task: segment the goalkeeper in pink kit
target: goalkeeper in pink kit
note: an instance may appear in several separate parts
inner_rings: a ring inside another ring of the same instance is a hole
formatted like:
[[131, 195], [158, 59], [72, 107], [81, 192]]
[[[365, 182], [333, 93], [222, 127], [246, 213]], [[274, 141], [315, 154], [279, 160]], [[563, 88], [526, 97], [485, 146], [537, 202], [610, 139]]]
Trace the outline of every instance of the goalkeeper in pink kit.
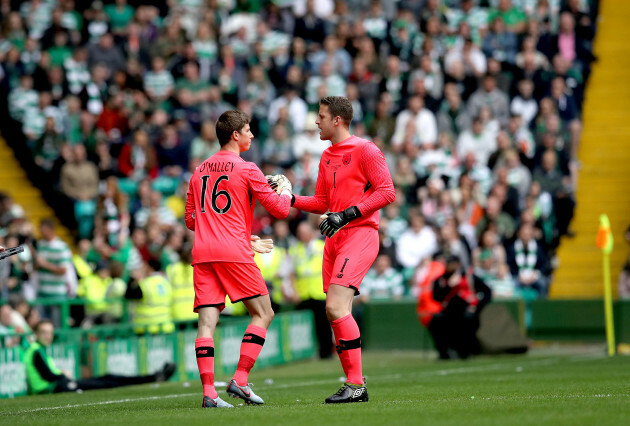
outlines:
[[326, 399], [325, 403], [344, 403], [368, 401], [368, 394], [362, 373], [361, 342], [359, 329], [351, 313], [353, 297], [359, 293], [361, 282], [377, 256], [379, 248], [378, 228], [379, 224], [379, 210], [394, 201], [395, 195], [392, 179], [382, 152], [371, 142], [350, 134], [349, 127], [353, 117], [353, 110], [350, 101], [344, 97], [326, 97], [321, 99], [317, 122], [321, 140], [330, 140], [332, 145], [322, 154], [314, 197], [293, 195], [292, 206], [306, 212], [323, 214], [319, 230], [327, 237], [323, 257], [323, 286], [326, 293], [326, 311], [333, 330], [339, 356], [347, 381], [337, 392]]

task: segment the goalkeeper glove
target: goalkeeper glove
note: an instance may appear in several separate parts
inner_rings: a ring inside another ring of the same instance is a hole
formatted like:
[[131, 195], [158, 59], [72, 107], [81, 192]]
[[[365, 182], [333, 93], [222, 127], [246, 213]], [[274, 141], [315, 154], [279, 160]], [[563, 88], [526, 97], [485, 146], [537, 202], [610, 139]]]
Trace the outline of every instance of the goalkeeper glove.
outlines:
[[266, 177], [269, 184], [274, 191], [280, 195], [285, 194], [292, 195], [292, 187], [291, 183], [287, 177], [283, 175], [267, 175]]
[[251, 246], [252, 250], [258, 253], [270, 253], [274, 247], [272, 239], [260, 239], [260, 237], [256, 235], [251, 235]]
[[321, 216], [323, 220], [319, 226], [321, 234], [330, 237], [334, 236], [337, 232], [351, 221], [361, 216], [361, 213], [356, 206], [352, 206], [341, 212], [335, 212], [326, 214]]

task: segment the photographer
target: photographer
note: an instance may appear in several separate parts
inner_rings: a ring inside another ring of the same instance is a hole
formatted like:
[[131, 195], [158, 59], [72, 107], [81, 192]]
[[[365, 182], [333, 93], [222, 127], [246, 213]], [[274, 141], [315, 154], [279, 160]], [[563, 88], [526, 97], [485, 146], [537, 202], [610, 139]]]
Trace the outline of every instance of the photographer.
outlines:
[[462, 268], [459, 258], [451, 256], [446, 259], [445, 272], [433, 282], [433, 298], [442, 305], [442, 311], [434, 315], [428, 327], [431, 334], [440, 359], [450, 359], [451, 355], [448, 350], [454, 350], [460, 358], [465, 359], [471, 355], [479, 353], [479, 345], [476, 335], [479, 325], [479, 315], [484, 306], [490, 301], [491, 292], [488, 286], [478, 278], [467, 276]]

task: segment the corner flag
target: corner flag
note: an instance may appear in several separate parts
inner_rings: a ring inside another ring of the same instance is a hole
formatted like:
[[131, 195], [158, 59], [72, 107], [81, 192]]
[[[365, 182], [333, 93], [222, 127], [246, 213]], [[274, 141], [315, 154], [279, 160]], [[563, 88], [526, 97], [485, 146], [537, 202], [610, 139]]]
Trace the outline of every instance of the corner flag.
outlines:
[[608, 355], [612, 357], [615, 353], [615, 340], [613, 314], [611, 280], [610, 267], [610, 253], [612, 252], [614, 243], [609, 218], [605, 213], [600, 216], [600, 223], [596, 240], [597, 247], [602, 250], [603, 258], [604, 297], [605, 311], [606, 332], [608, 347]]

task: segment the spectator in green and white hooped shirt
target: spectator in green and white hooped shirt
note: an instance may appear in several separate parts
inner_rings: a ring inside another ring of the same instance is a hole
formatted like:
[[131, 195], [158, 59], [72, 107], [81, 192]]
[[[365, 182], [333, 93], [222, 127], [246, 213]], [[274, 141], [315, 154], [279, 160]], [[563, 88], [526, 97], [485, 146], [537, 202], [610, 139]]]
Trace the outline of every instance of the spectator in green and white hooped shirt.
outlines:
[[46, 129], [47, 120], [51, 118], [55, 127], [55, 132], [59, 133], [62, 129], [62, 115], [58, 107], [52, 106], [52, 96], [50, 92], [40, 92], [39, 97], [38, 106], [25, 110], [22, 130], [27, 139], [30, 144], [34, 144], [44, 133]]
[[172, 75], [165, 68], [164, 58], [160, 57], [154, 57], [152, 61], [152, 71], [146, 73], [144, 80], [145, 90], [152, 101], [156, 102], [160, 102], [164, 101], [170, 97], [173, 91], [174, 83]]
[[400, 299], [403, 295], [405, 291], [405, 287], [403, 283], [403, 277], [401, 273], [397, 271], [392, 267], [390, 258], [385, 254], [380, 254], [376, 259], [373, 266], [366, 275], [362, 283], [361, 290], [361, 294], [358, 299], [363, 302], [367, 302], [371, 300], [393, 300]]
[[[69, 272], [75, 273], [69, 269], [73, 268], [72, 263], [72, 254], [67, 244], [57, 236], [54, 221], [47, 217], [40, 222], [40, 233], [42, 238], [37, 242], [36, 257], [38, 289], [38, 298], [47, 299], [57, 299], [61, 301], [68, 298], [70, 282], [68, 278]], [[41, 313], [43, 317], [52, 319], [55, 323], [60, 324], [60, 309], [59, 305], [53, 305], [51, 306], [42, 306]]]
[[32, 108], [37, 108], [39, 103], [39, 95], [33, 88], [33, 78], [29, 75], [22, 75], [19, 80], [19, 86], [11, 92], [8, 98], [9, 112], [12, 118], [21, 122], [24, 118], [25, 112]]

